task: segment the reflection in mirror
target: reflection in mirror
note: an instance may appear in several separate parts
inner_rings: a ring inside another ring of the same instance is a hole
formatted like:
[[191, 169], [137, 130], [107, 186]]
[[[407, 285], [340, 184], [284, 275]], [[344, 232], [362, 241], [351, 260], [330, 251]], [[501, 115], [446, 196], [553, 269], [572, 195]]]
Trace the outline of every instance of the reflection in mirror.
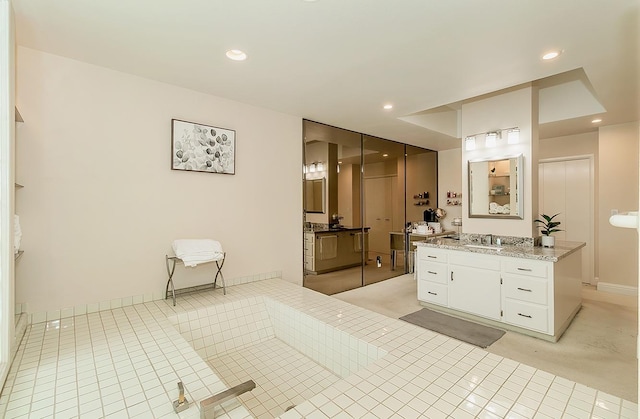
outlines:
[[523, 205], [522, 192], [523, 188], [522, 167], [522, 155], [517, 156], [469, 161], [468, 171], [469, 175], [469, 218], [508, 218], [523, 219]]
[[[305, 209], [304, 214], [304, 267], [303, 286], [325, 294], [334, 294], [411, 272], [409, 236], [406, 232], [406, 216], [417, 222], [423, 220], [425, 210], [431, 206], [437, 208], [437, 152], [427, 150], [311, 121], [303, 120]], [[311, 210], [309, 191], [316, 186], [314, 180], [324, 182], [320, 187], [324, 192], [322, 212]], [[429, 203], [421, 197], [430, 193]]]
[[325, 187], [326, 179], [324, 178], [317, 179], [305, 180], [305, 186], [304, 190], [305, 200], [305, 211], [309, 213], [325, 213]]

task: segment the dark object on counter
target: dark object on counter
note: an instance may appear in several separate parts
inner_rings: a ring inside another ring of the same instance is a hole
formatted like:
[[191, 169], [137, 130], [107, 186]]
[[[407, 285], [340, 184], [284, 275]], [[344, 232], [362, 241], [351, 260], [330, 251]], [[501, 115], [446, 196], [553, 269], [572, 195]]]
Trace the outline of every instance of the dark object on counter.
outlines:
[[436, 212], [432, 209], [430, 208], [426, 210], [425, 210], [423, 214], [425, 223], [426, 222], [436, 222], [437, 220]]

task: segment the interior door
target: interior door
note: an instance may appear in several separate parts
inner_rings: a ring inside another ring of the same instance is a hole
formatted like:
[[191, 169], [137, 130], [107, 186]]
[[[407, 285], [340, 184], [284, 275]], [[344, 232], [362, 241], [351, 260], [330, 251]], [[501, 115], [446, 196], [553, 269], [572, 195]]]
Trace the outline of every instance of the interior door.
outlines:
[[365, 179], [365, 225], [370, 227], [369, 234], [369, 251], [371, 256], [383, 256], [388, 257], [390, 252], [390, 232], [393, 228], [392, 183], [395, 178], [389, 177], [382, 177]]
[[542, 160], [539, 165], [539, 213], [551, 215], [559, 213], [557, 219], [562, 222], [560, 228], [565, 231], [554, 233], [557, 240], [563, 240], [585, 242], [587, 246], [582, 249], [582, 283], [595, 284], [594, 251], [594, 215], [593, 188], [594, 178], [592, 160], [590, 156], [557, 160]]

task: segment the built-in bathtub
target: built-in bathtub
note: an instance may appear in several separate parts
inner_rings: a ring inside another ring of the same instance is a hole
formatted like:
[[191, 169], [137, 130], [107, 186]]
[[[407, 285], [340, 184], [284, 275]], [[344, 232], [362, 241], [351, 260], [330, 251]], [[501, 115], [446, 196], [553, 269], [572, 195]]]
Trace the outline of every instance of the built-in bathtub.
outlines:
[[[211, 306], [201, 309], [172, 316], [168, 319], [203, 360], [219, 359], [230, 353], [241, 351], [254, 345], [277, 339], [287, 345], [286, 350], [292, 348], [335, 375], [334, 381], [351, 375], [386, 355], [386, 351], [287, 305], [267, 297], [252, 297], [243, 300]], [[227, 377], [219, 373], [221, 379], [229, 384]], [[292, 399], [290, 405], [297, 403]]]

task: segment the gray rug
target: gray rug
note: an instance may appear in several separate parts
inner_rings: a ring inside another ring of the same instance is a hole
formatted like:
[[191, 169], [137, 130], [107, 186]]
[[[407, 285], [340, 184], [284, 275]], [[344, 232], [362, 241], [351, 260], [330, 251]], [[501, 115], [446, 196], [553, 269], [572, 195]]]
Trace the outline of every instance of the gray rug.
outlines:
[[399, 319], [413, 324], [480, 347], [485, 349], [504, 335], [505, 331], [489, 327], [443, 314], [424, 308], [420, 310], [402, 317]]

